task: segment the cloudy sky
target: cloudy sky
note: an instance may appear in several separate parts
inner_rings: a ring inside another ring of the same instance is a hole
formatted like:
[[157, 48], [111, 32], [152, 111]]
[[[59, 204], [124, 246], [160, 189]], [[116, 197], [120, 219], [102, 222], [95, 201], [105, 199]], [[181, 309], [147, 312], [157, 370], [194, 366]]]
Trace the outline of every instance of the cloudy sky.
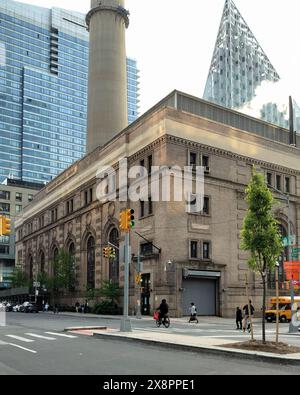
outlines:
[[[126, 6], [131, 12], [131, 24], [127, 32], [127, 55], [137, 59], [141, 78], [141, 112], [145, 111], [173, 90], [177, 89], [197, 96], [202, 97], [218, 29], [225, 0], [126, 0]], [[287, 0], [283, 1], [275, 0], [235, 0], [236, 5], [285, 83], [286, 88], [300, 103], [300, 52], [299, 48], [300, 26], [299, 22], [300, 8], [300, 0]], [[23, 2], [48, 7], [59, 7], [84, 12], [88, 12], [90, 0], [20, 0]]]

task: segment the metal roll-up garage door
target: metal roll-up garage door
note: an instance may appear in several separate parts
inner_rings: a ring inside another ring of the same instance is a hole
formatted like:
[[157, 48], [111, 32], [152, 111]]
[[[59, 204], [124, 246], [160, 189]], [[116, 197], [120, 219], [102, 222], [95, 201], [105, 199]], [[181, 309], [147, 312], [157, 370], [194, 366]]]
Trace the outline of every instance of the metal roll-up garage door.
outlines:
[[197, 310], [199, 316], [217, 316], [217, 300], [218, 278], [200, 277], [188, 277], [183, 280], [183, 311], [184, 315], [190, 315], [190, 310], [189, 310], [191, 302], [195, 303]]

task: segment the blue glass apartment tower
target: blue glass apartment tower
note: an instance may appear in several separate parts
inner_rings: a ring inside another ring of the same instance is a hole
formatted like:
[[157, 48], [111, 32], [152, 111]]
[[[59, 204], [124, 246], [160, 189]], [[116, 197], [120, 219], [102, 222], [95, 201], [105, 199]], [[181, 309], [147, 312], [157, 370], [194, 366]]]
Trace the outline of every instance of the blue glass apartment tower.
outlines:
[[[86, 151], [87, 104], [87, 92], [89, 37], [85, 22], [85, 15], [57, 8], [48, 9], [20, 3], [10, 0], [1, 0], [0, 5], [0, 181], [9, 176], [31, 182], [46, 183], [83, 156]], [[127, 59], [128, 88], [128, 117], [130, 123], [138, 117], [138, 73], [135, 60]]]

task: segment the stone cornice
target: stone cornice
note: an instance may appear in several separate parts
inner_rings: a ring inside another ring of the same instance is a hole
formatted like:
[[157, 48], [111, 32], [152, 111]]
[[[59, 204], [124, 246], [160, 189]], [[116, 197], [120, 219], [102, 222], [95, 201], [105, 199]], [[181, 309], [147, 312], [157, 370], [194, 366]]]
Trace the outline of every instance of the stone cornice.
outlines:
[[200, 143], [194, 142], [168, 134], [167, 133], [166, 139], [167, 137], [167, 142], [178, 145], [183, 145], [191, 149], [204, 150], [209, 153], [220, 156], [225, 157], [239, 161], [242, 161], [248, 164], [257, 165], [261, 166], [267, 169], [278, 171], [292, 175], [296, 176], [300, 175], [300, 171], [298, 171], [285, 167], [267, 162], [249, 157], [244, 156], [233, 152], [205, 145]]

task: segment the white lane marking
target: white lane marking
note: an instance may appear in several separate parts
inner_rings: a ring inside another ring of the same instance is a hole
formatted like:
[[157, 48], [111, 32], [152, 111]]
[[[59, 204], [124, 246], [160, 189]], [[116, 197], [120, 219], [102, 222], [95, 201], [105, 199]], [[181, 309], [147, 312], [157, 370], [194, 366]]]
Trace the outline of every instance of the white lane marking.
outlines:
[[32, 354], [37, 354], [37, 352], [36, 351], [25, 348], [16, 344], [11, 343], [7, 343], [7, 345], [11, 345], [10, 346], [18, 348], [23, 350], [27, 352], [34, 353]]
[[26, 336], [28, 336], [36, 338], [45, 340], [49, 340], [53, 341], [57, 339], [56, 338], [50, 337], [48, 337], [32, 333], [25, 333]]
[[77, 336], [69, 335], [58, 333], [48, 332], [44, 332], [47, 334], [54, 336], [66, 337], [67, 338], [73, 339], [77, 338]]
[[6, 335], [6, 337], [13, 338], [13, 339], [21, 341], [21, 342], [30, 343], [34, 342], [34, 340], [28, 339], [20, 336], [12, 335]]

